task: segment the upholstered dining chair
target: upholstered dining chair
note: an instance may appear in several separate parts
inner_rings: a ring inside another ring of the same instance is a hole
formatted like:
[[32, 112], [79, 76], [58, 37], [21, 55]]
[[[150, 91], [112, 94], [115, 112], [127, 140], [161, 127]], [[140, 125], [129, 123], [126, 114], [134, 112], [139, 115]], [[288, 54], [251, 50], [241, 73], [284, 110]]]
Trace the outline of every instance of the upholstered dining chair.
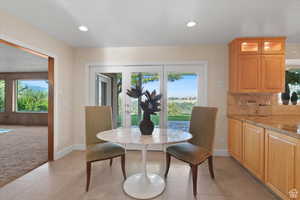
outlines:
[[217, 108], [211, 107], [193, 107], [189, 130], [193, 137], [190, 141], [169, 146], [166, 150], [166, 161], [167, 161], [165, 174], [165, 178], [167, 177], [169, 170], [170, 166], [171, 156], [189, 164], [191, 168], [193, 179], [193, 193], [195, 197], [197, 194], [197, 184], [198, 166], [205, 161], [208, 160], [210, 176], [214, 180], [213, 161], [213, 145], [215, 133], [215, 127], [217, 111]]
[[108, 130], [112, 130], [112, 112], [111, 107], [107, 106], [88, 106], [85, 108], [86, 118], [86, 144], [87, 148], [86, 153], [86, 171], [87, 175], [86, 186], [86, 191], [88, 191], [90, 183], [91, 171], [92, 163], [98, 161], [106, 160], [110, 160], [110, 167], [112, 164], [112, 159], [116, 157], [121, 157], [121, 166], [124, 179], [126, 179], [125, 166], [125, 151], [122, 147], [118, 145], [113, 143], [107, 142], [101, 140], [96, 137], [97, 133]]

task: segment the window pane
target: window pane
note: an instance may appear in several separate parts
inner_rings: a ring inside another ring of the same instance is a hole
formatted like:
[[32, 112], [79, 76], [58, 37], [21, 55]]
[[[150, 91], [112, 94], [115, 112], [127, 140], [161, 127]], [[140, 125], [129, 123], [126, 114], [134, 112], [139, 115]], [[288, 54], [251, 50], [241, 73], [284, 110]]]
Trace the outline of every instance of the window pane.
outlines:
[[4, 80], [0, 80], [0, 112], [4, 112], [5, 110], [5, 82]]
[[48, 112], [48, 81], [46, 80], [18, 80], [17, 83], [17, 111], [20, 112]]
[[[148, 90], [151, 93], [155, 89], [158, 95], [160, 92], [160, 78], [158, 73], [138, 72], [136, 73], [132, 73], [131, 76], [131, 86], [134, 87], [137, 85], [142, 86], [143, 90], [144, 91]], [[145, 97], [143, 95], [142, 99], [135, 99], [131, 98], [131, 125], [134, 127], [138, 126], [141, 120], [142, 120], [143, 112], [140, 106], [138, 106], [140, 101], [144, 101]], [[156, 127], [158, 127], [160, 122], [160, 113], [157, 113], [157, 115], [151, 115], [151, 119], [155, 126]]]
[[121, 127], [123, 123], [123, 114], [122, 93], [122, 73], [100, 73], [97, 78], [96, 89], [96, 105], [101, 106], [111, 106], [112, 108], [113, 128]]
[[197, 101], [197, 94], [198, 86], [197, 81], [198, 79], [196, 74], [192, 73], [168, 73], [168, 84], [167, 88], [168, 92], [167, 95], [168, 117], [168, 128], [176, 129], [180, 129], [185, 131], [189, 131], [189, 125], [191, 117], [192, 108], [196, 105]]

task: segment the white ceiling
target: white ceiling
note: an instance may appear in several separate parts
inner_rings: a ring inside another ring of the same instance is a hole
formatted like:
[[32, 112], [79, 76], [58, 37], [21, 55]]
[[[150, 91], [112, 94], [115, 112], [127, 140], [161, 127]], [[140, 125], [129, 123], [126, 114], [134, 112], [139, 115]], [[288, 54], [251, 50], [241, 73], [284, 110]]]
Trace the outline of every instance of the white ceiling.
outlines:
[[[247, 36], [288, 36], [288, 42], [300, 42], [300, 0], [187, 0], [0, 0], [0, 8], [22, 19], [47, 32], [57, 38], [67, 42], [73, 46], [82, 47], [133, 46], [174, 45], [225, 43], [236, 37]], [[190, 20], [194, 20], [198, 22], [198, 26], [189, 29], [184, 25]], [[79, 32], [77, 28], [80, 25], [86, 25], [91, 30], [87, 33]]]
[[8, 46], [0, 43], [0, 72], [43, 72], [48, 71], [48, 60], [46, 59], [21, 50], [14, 47]]

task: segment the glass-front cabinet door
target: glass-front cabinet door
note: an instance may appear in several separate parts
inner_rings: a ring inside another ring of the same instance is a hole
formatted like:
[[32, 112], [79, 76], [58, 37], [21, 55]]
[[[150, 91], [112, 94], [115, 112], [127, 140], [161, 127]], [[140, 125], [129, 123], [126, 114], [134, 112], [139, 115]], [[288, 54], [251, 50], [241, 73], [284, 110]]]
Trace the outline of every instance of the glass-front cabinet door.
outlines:
[[263, 44], [262, 50], [263, 48], [263, 54], [283, 54], [285, 50], [285, 40], [283, 39], [265, 39], [264, 41], [263, 39], [262, 46]]
[[238, 45], [239, 49], [239, 53], [242, 54], [257, 54], [261, 53], [261, 40], [249, 39], [243, 39], [245, 40], [240, 40]]

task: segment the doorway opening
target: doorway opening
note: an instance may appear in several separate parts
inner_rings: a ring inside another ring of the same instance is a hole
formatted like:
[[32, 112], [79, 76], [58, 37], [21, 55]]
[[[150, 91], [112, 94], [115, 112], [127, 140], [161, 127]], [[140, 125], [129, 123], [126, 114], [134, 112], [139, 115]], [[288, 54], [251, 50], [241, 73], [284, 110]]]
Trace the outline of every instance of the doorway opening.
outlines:
[[0, 187], [36, 168], [46, 162], [53, 160], [54, 148], [54, 132], [53, 134], [54, 119], [54, 58], [25, 47], [0, 39], [0, 158]]

